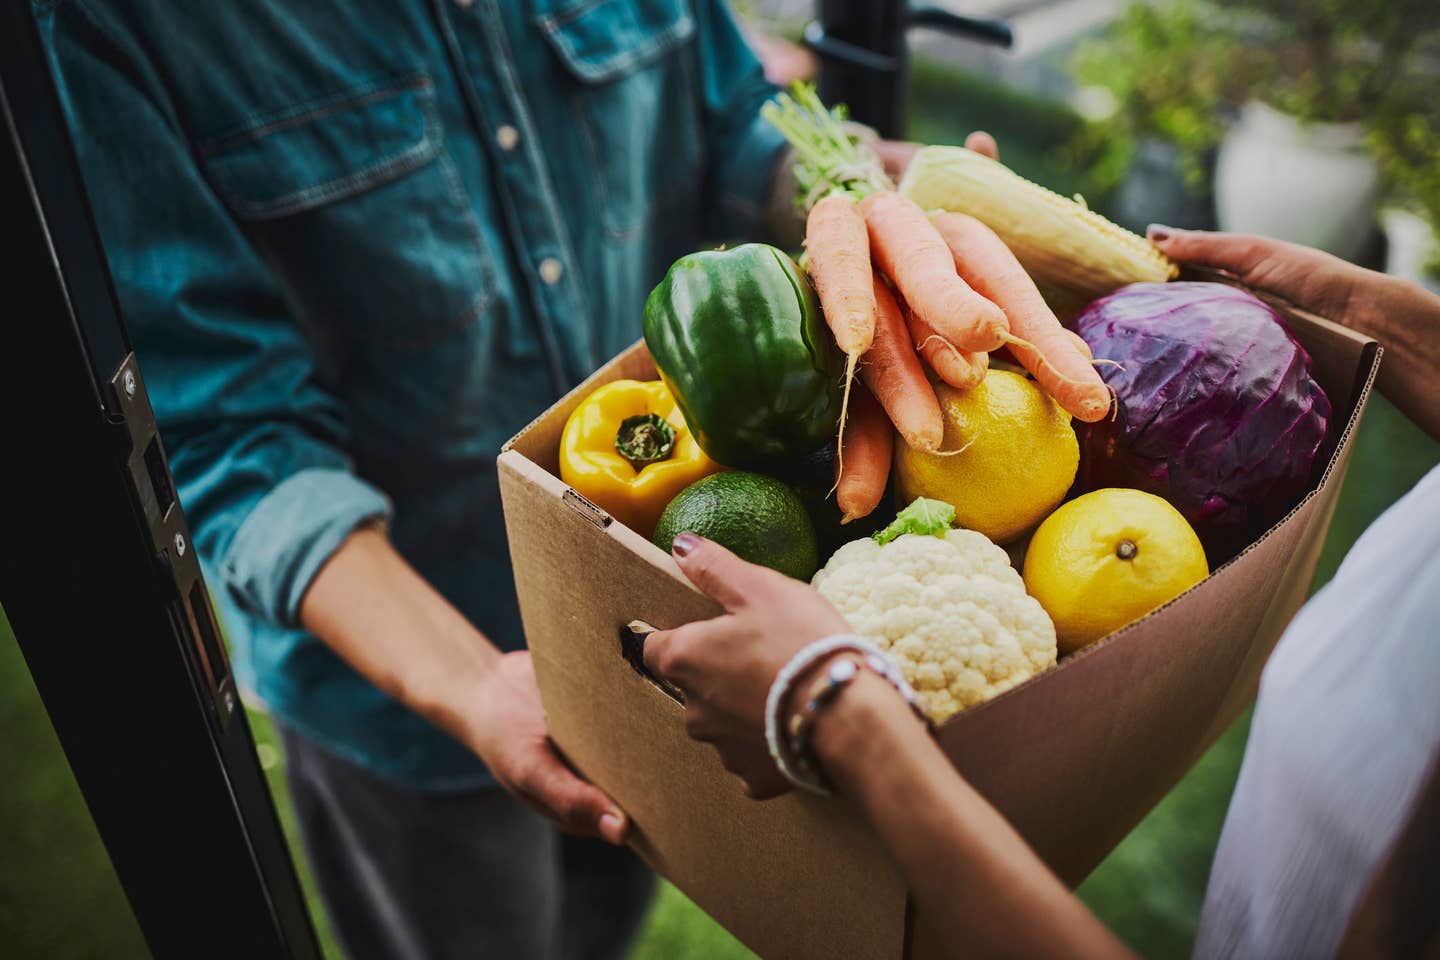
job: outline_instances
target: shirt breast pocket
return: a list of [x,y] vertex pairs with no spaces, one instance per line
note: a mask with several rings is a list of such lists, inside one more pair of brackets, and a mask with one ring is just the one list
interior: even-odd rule
[[493,267],[472,208],[444,146],[431,80],[417,74],[352,88],[339,95],[306,103],[198,143],[202,164],[213,187],[265,255],[305,321],[331,336],[398,350],[422,350],[477,322],[495,294]]
[[704,156],[693,61],[687,50],[697,27],[686,0],[533,0],[536,22],[569,77],[588,168],[595,182],[606,231],[616,239],[626,238],[650,221],[667,202],[698,189]]

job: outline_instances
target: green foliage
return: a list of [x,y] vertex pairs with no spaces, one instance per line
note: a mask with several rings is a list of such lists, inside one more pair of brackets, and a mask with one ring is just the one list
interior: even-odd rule
[[1228,113],[1249,99],[1260,99],[1309,123],[1358,122],[1394,141],[1393,127],[1405,127],[1416,114],[1434,113],[1435,56],[1440,53],[1440,5],[1433,0],[1236,0],[1166,0],[1158,4],[1138,0],[1098,38],[1081,45],[1070,65],[1077,83],[1107,89],[1117,102],[1114,116],[1089,126],[1071,146],[1103,183],[1113,184],[1126,174],[1139,140],[1151,136],[1176,145],[1185,182],[1194,189],[1206,185],[1208,156],[1224,134]]
[[1218,27],[1193,0],[1175,0],[1162,7],[1140,2],[1127,9],[1101,37],[1081,44],[1071,63],[1072,73],[1079,84],[1104,88],[1116,99],[1116,111],[1110,118],[1087,125],[1070,147],[1104,187],[1114,187],[1130,168],[1139,140],[1154,137],[1177,146],[1183,179],[1190,188],[1199,191],[1208,181],[1208,158],[1224,134],[1224,108],[1243,97],[1244,87],[1237,45],[1231,35]]
[[813,84],[797,81],[788,92],[779,93],[761,108],[761,116],[781,133],[796,151],[794,173],[798,188],[796,207],[802,216],[821,199],[832,193],[842,193],[858,201],[869,194],[893,188],[876,153],[846,129],[847,107],[843,104],[828,109],[820,99]]
[[[1394,122],[1377,128],[1371,132],[1370,144],[1384,174],[1401,199],[1410,204],[1440,235],[1440,112],[1433,111],[1427,114],[1417,113],[1399,117]],[[1440,243],[1432,249],[1426,269],[1440,278]]]
[[1440,5],[1431,0],[1216,0],[1219,10],[1256,24],[1244,42],[1247,58],[1253,65],[1254,89],[1274,106],[1311,122],[1372,122],[1386,119],[1398,101],[1412,101],[1434,89],[1433,69],[1424,62],[1440,38]]

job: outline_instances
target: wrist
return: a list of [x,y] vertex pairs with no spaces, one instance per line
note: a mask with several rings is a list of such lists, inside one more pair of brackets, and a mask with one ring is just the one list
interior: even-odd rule
[[789,722],[800,712],[809,694],[816,686],[821,677],[825,676],[836,661],[843,659],[857,659],[856,651],[845,649],[840,649],[819,658],[804,670],[796,675],[782,702],[782,716],[787,717],[786,729],[790,726]]
[[868,671],[861,671],[845,692],[813,725],[811,747],[817,762],[829,780],[841,793],[854,797],[867,778],[867,772],[891,766],[908,745],[932,742],[924,723],[919,719],[901,694],[883,678]]
[[872,643],[852,633],[828,635],[801,648],[778,670],[767,695],[764,714],[765,737],[770,754],[784,778],[794,785],[822,795],[832,792],[812,741],[816,720],[849,691],[858,677],[873,677],[891,691],[922,730],[928,731],[930,725],[918,697],[896,664]]

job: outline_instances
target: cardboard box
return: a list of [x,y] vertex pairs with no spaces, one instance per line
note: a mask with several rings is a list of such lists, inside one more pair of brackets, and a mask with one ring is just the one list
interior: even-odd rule
[[[499,458],[501,486],[521,609],[552,736],[578,770],[612,795],[635,820],[639,854],[742,941],[766,958],[893,958],[927,956],[925,925],[917,921],[898,873],[867,826],[841,802],[794,794],[764,803],[749,801],[709,747],[686,737],[680,704],[642,673],[626,625],[639,620],[665,629],[719,613],[716,605],[689,586],[667,553],[606,515],[558,479],[556,448],[567,416],[596,386],[620,378],[653,379],[654,369],[641,343],[609,363],[515,437]],[[949,720],[936,734],[946,754],[1068,884],[1078,884],[1163,796],[1252,698],[1263,662],[1308,591],[1380,356],[1375,342],[1272,299],[1312,355],[1315,375],[1334,404],[1334,448],[1309,495],[1249,549],[1166,606],[1011,691]]]

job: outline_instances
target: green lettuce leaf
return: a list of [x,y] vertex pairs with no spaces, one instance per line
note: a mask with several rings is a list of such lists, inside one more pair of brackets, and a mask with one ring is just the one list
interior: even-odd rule
[[873,535],[873,539],[882,546],[904,534],[943,536],[952,527],[955,516],[955,508],[946,502],[923,498],[918,498],[900,512],[892,523],[884,529]]

